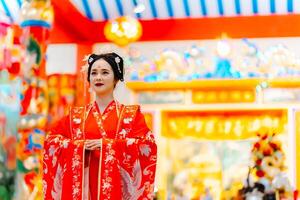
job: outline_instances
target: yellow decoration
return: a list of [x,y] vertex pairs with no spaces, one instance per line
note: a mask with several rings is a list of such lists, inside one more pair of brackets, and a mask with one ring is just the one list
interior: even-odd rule
[[[161,90],[179,90],[181,89],[186,90],[190,89],[191,90],[214,90],[218,89],[219,90],[230,91],[236,89],[242,91],[247,91],[251,93],[246,93],[247,98],[245,99],[251,98],[255,98],[255,94],[253,90],[258,85],[265,81],[268,84],[269,88],[298,88],[300,85],[300,79],[295,77],[296,78],[287,78],[265,79],[257,78],[241,79],[227,79],[223,80],[219,79],[213,80],[209,80],[205,79],[201,80],[183,81],[167,81],[149,82],[145,82],[137,81],[129,82],[126,84],[128,88],[135,92],[140,91],[145,91],[150,90],[154,91]],[[251,99],[249,102],[253,102]]]
[[282,132],[287,123],[284,114],[284,112],[280,113],[269,111],[265,111],[265,113],[259,113],[260,111],[253,113],[253,111],[242,111],[239,113],[226,113],[218,112],[220,113],[206,111],[197,113],[187,111],[180,114],[180,115],[175,116],[170,113],[166,112],[163,114],[162,123],[162,135],[169,138],[175,138],[190,137],[202,139],[219,140],[229,139],[234,140],[247,139],[256,137],[257,132],[268,131]]
[[107,22],[104,28],[104,34],[107,40],[111,41],[116,44],[120,46],[125,46],[132,42],[136,41],[141,37],[142,33],[142,27],[139,21],[129,16],[123,16],[111,21]]
[[151,113],[143,113],[145,117],[145,119],[147,126],[151,129],[149,130],[153,130],[154,126],[153,128],[153,114]]
[[184,61],[183,57],[178,52],[171,50],[164,50],[166,51],[161,52],[159,56],[155,57],[155,60],[154,60],[158,71],[162,71],[166,73],[168,73],[169,78],[172,80],[176,80],[178,75],[185,75],[189,72],[185,62]]
[[53,8],[51,5],[51,1],[43,1],[33,0],[31,1],[24,1],[22,8],[21,14],[22,18],[23,21],[30,20],[40,20],[48,22],[50,24],[52,24],[54,17],[54,13]]
[[206,90],[193,91],[192,98],[193,102],[198,104],[205,103],[225,103],[248,102],[254,102],[255,100],[255,91],[253,90],[248,89],[242,90],[226,90],[212,89],[214,90],[204,91]]
[[295,120],[296,129],[295,138],[296,156],[295,161],[296,159],[296,186],[297,190],[300,190],[300,111],[297,111],[296,114],[296,122]]

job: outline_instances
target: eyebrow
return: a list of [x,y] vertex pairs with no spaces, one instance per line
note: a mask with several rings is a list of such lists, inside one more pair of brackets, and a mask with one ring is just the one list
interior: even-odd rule
[[[109,69],[99,69],[102,71],[109,71]],[[92,69],[92,71],[99,71],[96,69]]]

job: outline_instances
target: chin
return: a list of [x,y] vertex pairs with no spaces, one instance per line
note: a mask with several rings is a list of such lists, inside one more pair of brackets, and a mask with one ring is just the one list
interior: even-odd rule
[[106,87],[101,87],[99,88],[93,88],[93,92],[97,94],[95,95],[101,95],[99,96],[107,95],[111,93],[113,93],[114,90],[110,88]]
[[110,93],[107,91],[103,91],[95,90],[94,93],[95,91],[96,95],[104,95]]
[[97,90],[93,91],[95,92],[97,96],[102,96],[107,95],[113,92],[114,91],[106,90]]

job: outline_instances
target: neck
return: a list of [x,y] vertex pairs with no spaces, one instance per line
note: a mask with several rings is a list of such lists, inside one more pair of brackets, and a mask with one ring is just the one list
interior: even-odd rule
[[104,95],[97,95],[96,97],[96,101],[98,105],[100,108],[104,108],[107,107],[107,106],[110,102],[114,100],[113,94],[111,93],[112,94]]

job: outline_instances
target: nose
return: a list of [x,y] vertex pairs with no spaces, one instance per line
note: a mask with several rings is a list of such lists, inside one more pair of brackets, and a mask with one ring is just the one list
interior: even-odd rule
[[97,80],[102,80],[102,75],[100,74],[96,74],[98,75],[94,78]]

